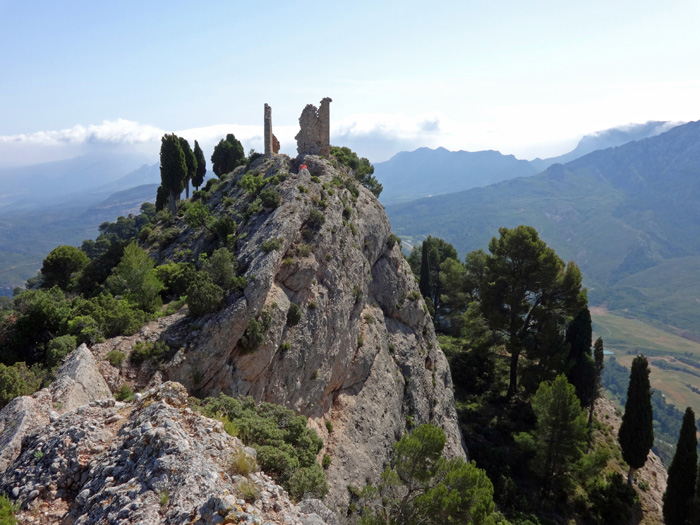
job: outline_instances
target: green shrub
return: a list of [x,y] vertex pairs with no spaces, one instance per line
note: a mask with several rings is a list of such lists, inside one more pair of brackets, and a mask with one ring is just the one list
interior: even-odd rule
[[257,499],[258,495],[258,490],[256,486],[250,479],[245,479],[240,481],[236,484],[236,488],[245,502],[252,503]]
[[91,346],[104,340],[104,335],[98,322],[93,317],[86,315],[76,316],[68,322],[68,332],[74,336],[78,344],[84,343]]
[[287,313],[287,325],[291,327],[296,325],[300,322],[302,314],[301,308],[295,303],[290,303],[289,309]]
[[300,468],[293,474],[288,483],[289,486],[288,491],[292,500],[297,502],[307,497],[322,499],[328,491],[328,484],[326,480],[325,475],[321,467],[316,463],[310,467]]
[[0,525],[16,525],[17,521],[15,517],[15,513],[18,509],[18,505],[10,501],[8,497],[3,494],[0,494]]
[[326,428],[329,434],[333,433],[333,425],[331,421],[330,420],[326,420],[325,423]]
[[392,233],[388,238],[386,242],[388,248],[391,249],[398,243],[399,247],[401,247],[401,239],[396,235]]
[[206,273],[214,284],[229,292],[233,287],[237,266],[237,262],[230,251],[226,248],[219,248],[212,253],[211,257],[207,258],[202,265],[202,271]]
[[171,350],[165,343],[159,341],[155,343],[148,342],[144,343],[139,340],[133,347],[129,357],[132,362],[137,364],[147,360],[158,360]]
[[236,233],[237,229],[237,223],[232,217],[228,216],[224,216],[218,218],[211,223],[210,229],[216,234],[219,239],[226,240],[228,236]]
[[280,194],[276,191],[272,189],[266,189],[260,192],[259,197],[262,203],[265,208],[276,208],[280,205],[281,198]]
[[257,196],[261,189],[265,186],[266,182],[265,182],[260,174],[245,173],[241,179],[238,184],[242,188],[249,194],[254,197]]
[[187,301],[190,316],[195,317],[199,317],[216,311],[222,306],[224,295],[224,290],[219,286],[213,283],[211,278],[206,272],[197,272],[194,276],[187,290]]
[[129,402],[133,400],[134,396],[132,389],[128,385],[124,384],[120,389],[114,396],[117,401]]
[[208,226],[208,225],[212,218],[211,213],[206,205],[204,205],[200,200],[192,203],[186,208],[184,219],[185,223],[191,228],[199,228]]
[[65,335],[54,338],[47,344],[46,359],[46,363],[50,369],[51,368],[60,364],[67,355],[77,347],[77,342],[76,337],[69,335]]
[[27,367],[24,362],[18,362],[11,366],[6,366],[0,362],[0,409],[7,405],[13,399],[18,396],[29,395],[36,391],[40,387],[41,379],[37,377],[33,370]]
[[[203,403],[202,412],[209,417],[224,416],[235,422],[239,430],[239,437],[243,443],[256,449],[258,463],[261,469],[283,487],[298,500],[305,496],[324,495],[325,475],[315,459],[324,443],[312,429],[308,428],[306,418],[295,414],[287,408],[268,403],[257,405],[251,397],[235,399],[221,394],[216,398],[206,398]],[[299,470],[313,468],[318,470],[310,473],[298,474]],[[290,480],[297,475],[293,484]]]
[[326,470],[330,467],[331,463],[331,458],[328,454],[324,454],[322,460],[322,467],[325,471]]
[[262,343],[264,339],[264,328],[263,324],[255,319],[251,319],[240,341],[240,344],[245,354],[255,351]]
[[106,356],[106,358],[111,365],[118,368],[120,367],[126,355],[122,352],[116,349],[109,352]]
[[242,449],[240,449],[234,453],[231,462],[231,468],[234,474],[241,475],[246,477],[250,474],[258,470],[258,466],[256,460]]
[[318,231],[325,222],[325,216],[320,211],[316,210],[311,210],[307,219],[306,224],[310,229]]
[[281,247],[281,242],[279,238],[275,238],[267,240],[261,243],[261,248],[263,252],[267,253],[274,250],[279,250]]

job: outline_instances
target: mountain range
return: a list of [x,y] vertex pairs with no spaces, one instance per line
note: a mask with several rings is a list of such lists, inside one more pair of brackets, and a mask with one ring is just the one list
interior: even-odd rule
[[386,207],[394,230],[402,237],[414,243],[428,235],[438,236],[454,244],[462,256],[469,251],[486,247],[499,228],[527,224],[536,228],[542,237],[563,259],[576,261],[583,271],[591,302],[655,319],[699,335],[700,318],[696,306],[700,296],[700,283],[695,276],[700,268],[700,122],[693,122],[673,128],[662,134],[616,147],[595,151],[565,164],[554,164],[538,175],[513,179],[489,186]]
[[565,163],[597,150],[623,145],[629,142],[655,136],[675,126],[672,122],[651,121],[643,124],[632,124],[585,135],[579,142],[575,149],[561,156],[544,159],[524,160],[492,150],[475,152],[461,151],[450,151],[444,148],[420,148],[411,152],[401,152],[385,162],[375,164],[375,176],[385,186],[380,200],[387,205],[411,201],[419,198],[457,192],[478,187],[483,187],[506,180],[534,175],[557,163]]

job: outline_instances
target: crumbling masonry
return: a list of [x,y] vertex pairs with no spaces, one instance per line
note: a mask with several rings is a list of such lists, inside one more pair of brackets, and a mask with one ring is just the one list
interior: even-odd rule
[[272,132],[272,125],[271,108],[266,102],[264,105],[264,150],[265,156],[269,156],[273,154],[279,154],[280,144],[278,140]]
[[312,154],[330,157],[330,122],[329,105],[332,99],[327,97],[320,102],[320,108],[316,108],[313,104],[308,104],[302,112],[299,121],[301,129],[295,138],[297,141],[297,150],[298,154]]

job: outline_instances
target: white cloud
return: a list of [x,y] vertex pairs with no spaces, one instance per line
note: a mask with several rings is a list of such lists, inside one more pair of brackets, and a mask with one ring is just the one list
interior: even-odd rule
[[33,133],[4,136],[0,136],[0,143],[24,143],[41,145],[101,143],[110,144],[135,144],[152,142],[160,139],[165,132],[153,126],[140,124],[136,122],[123,119],[118,119],[114,121],[105,120],[101,124],[85,126],[79,124],[67,129],[55,131],[41,131]]

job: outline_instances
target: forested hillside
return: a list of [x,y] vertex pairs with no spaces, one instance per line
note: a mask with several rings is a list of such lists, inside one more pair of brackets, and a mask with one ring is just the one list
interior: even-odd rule
[[664,134],[603,151],[597,151],[564,165],[554,165],[538,176],[510,180],[486,187],[386,207],[394,229],[401,237],[415,243],[429,234],[439,236],[454,244],[460,254],[485,246],[493,232],[500,226],[533,225],[565,260],[576,260],[582,270],[592,304],[608,303],[612,307],[652,318],[699,334],[700,314],[692,306],[700,295],[700,282],[692,278],[695,258],[700,255],[700,123],[694,122],[674,128]]

